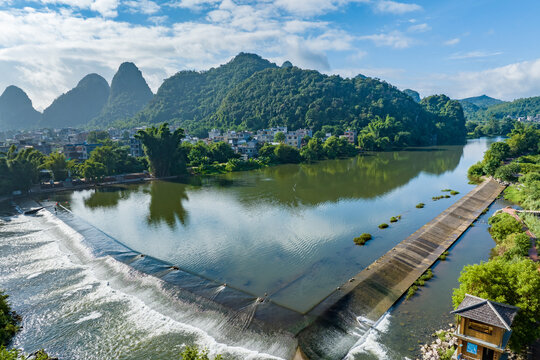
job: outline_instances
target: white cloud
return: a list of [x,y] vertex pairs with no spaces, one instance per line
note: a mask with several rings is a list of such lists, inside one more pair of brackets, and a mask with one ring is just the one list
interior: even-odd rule
[[132,12],[142,13],[145,14],[149,15],[154,14],[160,10],[160,6],[155,2],[150,0],[132,0],[130,1],[125,1],[124,4],[130,8]]
[[370,35],[361,36],[357,39],[364,40],[370,40],[374,42],[376,46],[388,46],[400,49],[407,48],[411,46],[415,40],[406,36],[402,33],[398,31],[393,31],[389,33],[374,34]]
[[[273,6],[251,5],[238,5],[231,1],[223,1],[216,10],[221,11],[200,20],[173,24],[169,26],[160,25],[165,19],[157,17],[152,25],[135,24],[99,17],[83,17],[68,10],[0,9],[0,89],[13,83],[27,91],[37,108],[43,109],[57,96],[73,87],[86,74],[96,72],[110,80],[121,62],[132,61],[139,66],[153,91],[157,90],[164,79],[182,69],[192,69],[201,70],[224,63],[239,52],[254,52],[268,58],[292,61],[297,66],[327,71],[330,67],[326,53],[332,51],[352,51],[355,38],[327,23],[315,21],[303,21],[289,17],[277,17]],[[90,0],[85,6],[90,6],[96,1]]]
[[70,6],[71,8],[85,10],[91,10],[96,12],[105,17],[115,17],[118,15],[117,8],[119,4],[118,0],[36,0],[43,4],[58,4]]
[[444,42],[444,44],[448,46],[452,46],[457,44],[461,41],[460,38],[452,38],[454,39],[450,39]]
[[460,72],[456,74],[442,74],[430,76],[422,81],[417,88],[425,94],[446,93],[455,98],[462,98],[484,94],[504,100],[514,100],[515,98],[537,96],[540,94],[540,58],[534,60],[515,63],[478,72]]
[[387,0],[380,0],[375,5],[375,9],[380,12],[390,13],[395,14],[403,14],[416,11],[422,10],[422,7],[416,4],[401,3],[399,2]]
[[421,23],[423,24],[418,24],[410,26],[407,30],[410,32],[417,32],[415,33],[425,32],[431,30],[431,27],[426,23]]
[[464,59],[483,58],[495,56],[500,55],[503,53],[498,51],[496,52],[476,51],[472,51],[470,52],[464,52],[466,53],[461,52],[455,53],[450,56],[449,59],[458,60]]
[[222,0],[179,0],[181,1],[171,2],[170,5],[176,7],[185,8],[198,11],[208,6],[214,5],[220,2]]

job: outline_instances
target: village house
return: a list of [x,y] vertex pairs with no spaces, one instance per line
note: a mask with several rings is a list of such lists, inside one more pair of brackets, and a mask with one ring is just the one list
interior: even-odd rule
[[458,346],[455,354],[454,359],[473,360],[471,359],[488,360],[497,360],[504,359],[506,355],[505,350],[512,332],[511,327],[514,318],[519,310],[517,307],[495,302],[467,294],[464,299],[455,311],[450,312],[459,316],[459,324],[455,335],[458,339]]

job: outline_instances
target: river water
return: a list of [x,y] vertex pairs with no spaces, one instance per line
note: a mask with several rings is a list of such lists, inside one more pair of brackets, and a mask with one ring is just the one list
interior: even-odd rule
[[[186,182],[161,182],[73,192],[42,200],[52,202],[59,201],[72,211],[73,217],[89,224],[134,251],[176,266],[220,284],[225,283],[255,297],[268,296],[275,304],[304,313],[333,290],[434,217],[472,188],[466,178],[467,168],[481,158],[491,139],[475,139],[463,145],[370,154],[344,160],[326,161],[311,165],[289,165],[207,178],[196,178]],[[13,216],[11,207],[5,206],[0,223],[0,287],[10,293],[16,310],[24,316],[23,329],[13,344],[29,351],[43,347],[63,359],[175,359],[184,344],[197,344],[229,358],[245,359],[288,358],[294,350],[295,340],[286,332],[239,331],[219,308],[188,301],[154,277],[142,274],[108,256],[97,256],[85,246],[84,236],[46,210],[35,217]],[[447,261],[438,263],[434,269],[435,277],[411,299],[398,305],[368,334],[359,334],[359,342],[348,355],[354,358],[413,358],[419,341],[427,341],[433,331],[450,322],[451,294],[463,265],[487,259],[494,244],[486,230],[487,225],[481,220],[454,245]],[[354,245],[352,239],[364,232],[372,233],[374,239],[361,247]],[[430,198],[443,194],[442,189],[455,189],[461,194],[436,201]],[[401,214],[400,222],[389,224],[389,218]],[[382,231],[377,226],[384,222],[391,225]],[[415,207],[419,201],[427,204],[423,210]]]

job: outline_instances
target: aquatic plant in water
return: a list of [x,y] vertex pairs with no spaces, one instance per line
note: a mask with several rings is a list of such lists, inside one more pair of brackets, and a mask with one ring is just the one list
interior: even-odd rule
[[363,245],[368,241],[372,239],[372,235],[368,233],[364,233],[359,236],[360,237],[355,237],[354,240],[355,244],[358,245]]
[[389,225],[385,223],[383,223],[378,226],[380,229],[384,229],[389,227]]

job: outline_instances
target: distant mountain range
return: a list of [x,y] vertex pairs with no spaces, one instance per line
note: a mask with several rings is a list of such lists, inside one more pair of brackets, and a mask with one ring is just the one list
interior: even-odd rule
[[151,91],[138,68],[132,63],[122,63],[114,76],[110,87],[106,80],[98,74],[89,74],[79,81],[76,87],[55,99],[52,104],[45,109],[42,114],[34,109],[30,100],[24,91],[14,86],[8,86],[0,98],[0,130],[26,129],[39,127],[44,128],[85,127],[89,126],[106,128],[115,121],[131,117],[139,111],[152,99],[153,95]]
[[484,95],[481,96],[468,98],[459,100],[463,108],[465,115],[468,121],[482,122],[494,117],[500,119],[509,116],[514,118],[540,115],[540,97],[534,97],[517,99],[513,101],[507,102]]
[[412,145],[460,141],[464,136],[464,118],[460,103],[440,94],[420,100],[419,93],[409,89],[401,91],[386,82],[360,75],[349,79],[321,74],[317,71],[300,69],[288,61],[279,66],[254,54],[241,53],[226,64],[204,71],[181,71],[165,80],[154,96],[138,68],[132,63],[122,63],[109,86],[105,79],[96,74],[87,75],[71,90],[57,98],[41,115],[33,109],[30,101],[24,92],[6,89],[7,95],[18,97],[18,101],[0,101],[0,120],[3,128],[44,127],[83,127],[96,128],[140,126],[165,122],[181,125],[194,135],[205,136],[210,128],[255,130],[267,127],[285,125],[292,129],[305,127],[335,133],[351,128],[359,132],[363,129],[373,137],[390,144],[396,142]]

